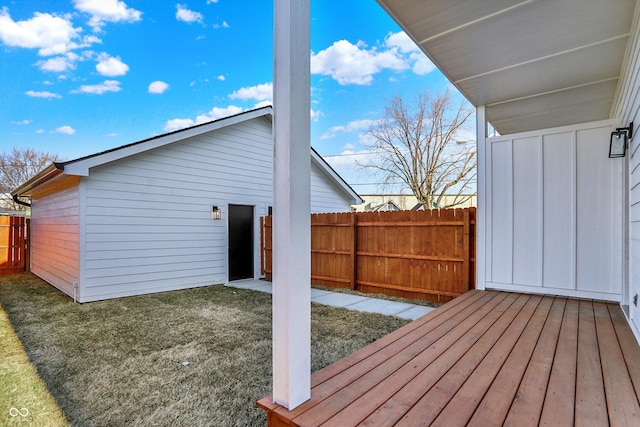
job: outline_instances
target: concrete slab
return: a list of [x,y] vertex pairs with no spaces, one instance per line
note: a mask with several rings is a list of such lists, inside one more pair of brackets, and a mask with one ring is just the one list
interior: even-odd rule
[[233,287],[243,289],[247,289],[259,291],[263,292],[272,293],[272,283],[267,281],[262,280],[250,279],[244,279],[246,280],[241,280],[230,282],[226,286]]
[[372,298],[368,298],[367,300],[351,305],[347,308],[355,310],[377,313],[396,316],[400,313],[404,312],[415,306],[415,305],[407,303],[385,300]]
[[333,293],[333,292],[326,290],[324,290],[312,288],[311,291],[311,297],[312,301],[314,298],[322,297],[320,296],[327,295]]
[[[380,299],[363,296],[348,294],[311,288],[311,301],[318,303],[338,307],[342,307],[354,310],[370,312],[396,316],[406,319],[414,320],[432,311],[435,308],[406,303]],[[245,279],[228,283],[227,286],[237,288],[255,290],[272,294],[272,283],[268,281],[255,279]]]
[[332,292],[316,298],[312,298],[312,301],[318,303],[338,307],[347,307],[369,299],[369,298],[356,295],[337,293]]

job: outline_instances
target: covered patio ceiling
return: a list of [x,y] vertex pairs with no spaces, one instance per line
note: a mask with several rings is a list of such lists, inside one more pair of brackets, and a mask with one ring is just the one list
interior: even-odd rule
[[500,134],[506,134],[592,121],[609,118],[620,81],[636,0],[377,0],[432,61],[467,98],[475,106],[485,105],[487,119]]

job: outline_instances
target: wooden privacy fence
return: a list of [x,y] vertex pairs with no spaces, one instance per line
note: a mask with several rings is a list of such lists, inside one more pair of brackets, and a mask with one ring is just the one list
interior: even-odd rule
[[[364,212],[313,214],[311,218],[311,267],[312,285],[351,289],[369,293],[379,293],[406,298],[445,302],[475,287],[475,208],[427,211]],[[261,245],[262,249],[261,270],[267,279],[271,281],[272,265],[272,217],[261,217]]]
[[4,275],[24,272],[28,263],[28,238],[29,220],[21,216],[12,216],[0,215],[0,275]]

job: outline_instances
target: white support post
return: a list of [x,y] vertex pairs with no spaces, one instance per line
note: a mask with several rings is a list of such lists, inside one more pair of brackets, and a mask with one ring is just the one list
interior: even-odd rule
[[274,145],[273,276],[273,398],[275,402],[291,410],[310,398],[310,268],[311,249],[310,240],[310,14],[310,0],[274,0]]
[[486,254],[486,212],[487,194],[485,186],[486,180],[486,154],[487,123],[486,118],[485,105],[476,107],[476,135],[477,175],[477,200],[476,223],[476,289],[485,290]]

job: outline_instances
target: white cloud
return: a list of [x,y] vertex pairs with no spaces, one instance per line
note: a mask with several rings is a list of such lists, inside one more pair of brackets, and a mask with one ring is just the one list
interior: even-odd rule
[[55,133],[59,133],[64,134],[71,135],[75,134],[76,130],[71,127],[72,126],[65,125],[64,126],[58,127],[55,131]]
[[[57,16],[46,13],[35,12],[32,18],[22,21],[15,21],[11,18],[7,7],[3,7],[0,11],[0,40],[8,46],[39,49],[39,55],[46,56],[65,53],[80,46],[74,40],[80,38],[81,28],[74,28],[68,16]],[[87,43],[94,39],[87,39]]]
[[68,52],[63,56],[58,56],[41,61],[39,61],[36,63],[42,71],[55,72],[61,73],[70,70],[75,69],[76,67],[75,63],[82,58],[76,54],[72,52]]
[[366,120],[361,120],[349,122],[346,126],[335,126],[329,129],[326,133],[321,136],[321,139],[329,139],[335,137],[336,133],[341,132],[347,132],[366,131],[377,123],[377,120],[364,119]]
[[195,121],[191,119],[172,119],[167,121],[164,127],[164,130],[169,132],[177,130],[182,129],[195,125]]
[[371,83],[374,75],[385,69],[400,71],[407,69],[408,65],[395,49],[378,52],[375,48],[369,50],[362,41],[355,45],[346,40],[335,41],[332,46],[311,56],[311,73],[330,76],[342,85],[352,84],[367,85]]
[[169,87],[169,86],[166,82],[160,81],[155,81],[151,83],[150,83],[148,87],[148,92],[152,94],[161,94],[165,92]]
[[419,48],[404,31],[396,33],[390,33],[385,40],[386,44],[389,48],[395,48],[404,54],[408,54],[408,60],[412,65],[411,67],[413,72],[418,75],[425,75],[435,70],[437,68]]
[[253,108],[256,109],[268,106],[272,106],[272,101],[270,100],[267,100],[259,102],[255,104],[254,104]]
[[26,95],[31,97],[40,98],[44,98],[48,99],[55,98],[60,98],[62,97],[58,94],[53,93],[48,91],[34,91],[30,90],[30,91],[25,92]]
[[74,93],[78,93],[99,94],[97,95],[103,94],[107,92],[119,92],[121,89],[119,81],[111,80],[105,80],[103,83],[95,85],[83,85],[78,89],[71,92]]
[[385,44],[390,48],[398,48],[400,52],[405,53],[417,52],[421,50],[418,47],[408,35],[405,32],[401,31],[396,33],[389,33],[385,40]]
[[435,70],[436,67],[427,56],[422,53],[414,53],[410,55],[410,59],[413,61],[412,70],[415,74],[420,75],[425,75]]
[[219,0],[207,0],[207,4],[216,3],[218,3]]
[[213,24],[213,28],[215,29],[224,28],[230,28],[230,25],[225,21],[223,21],[222,24]]
[[36,131],[36,134],[43,134],[45,133],[44,129],[40,129]]
[[234,115],[243,112],[243,108],[231,105],[225,108],[215,107],[206,114],[200,115],[193,119],[185,118],[187,119],[172,119],[167,121],[165,125],[164,130],[169,132],[212,121],[217,119]]
[[226,79],[224,75],[220,75],[216,78],[221,81],[225,81],[225,79]]
[[244,87],[236,91],[229,95],[229,99],[243,99],[241,100],[254,99],[260,101],[271,100],[273,96],[273,83],[265,83],[254,86],[248,87]]
[[101,27],[107,22],[136,22],[141,20],[142,12],[132,8],[128,7],[124,1],[116,0],[73,0],[74,5],[77,10],[87,13],[92,16],[88,24],[94,28],[94,31],[100,31]]
[[129,66],[121,61],[120,57],[112,57],[105,53],[103,53],[98,56],[98,64],[96,65],[96,69],[98,73],[104,76],[110,77],[121,76],[125,75],[129,70]]
[[176,7],[176,19],[187,23],[191,23],[195,22],[204,23],[204,17],[201,13],[193,11],[187,8],[187,5],[177,4]]
[[24,120],[15,122],[11,122],[16,125],[27,125],[31,123],[33,121],[26,119]]
[[104,135],[110,137],[115,137],[119,135],[116,133],[108,133]]

